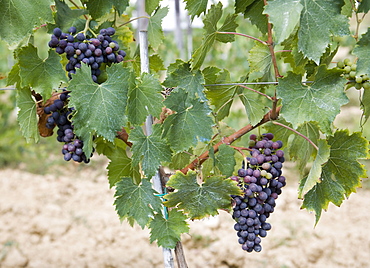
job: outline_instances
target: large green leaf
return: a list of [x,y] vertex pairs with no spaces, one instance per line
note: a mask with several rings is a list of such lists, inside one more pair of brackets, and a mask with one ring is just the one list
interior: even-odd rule
[[187,217],[180,211],[175,210],[171,209],[168,214],[168,219],[163,218],[160,214],[156,214],[153,219],[150,223],[150,243],[157,241],[158,246],[161,246],[165,248],[175,248],[176,244],[181,240],[181,233],[186,233],[190,230],[186,221]]
[[122,64],[115,64],[107,69],[108,78],[104,83],[100,84],[94,83],[91,77],[91,70],[87,65],[83,64],[81,68],[77,70],[70,83],[69,90],[71,90],[69,106],[77,110],[72,119],[78,136],[82,136],[82,134],[95,132],[109,141],[113,141],[117,134],[116,133],[126,124],[125,114],[127,99],[127,93],[129,88],[133,86],[133,73],[131,69],[122,67]]
[[137,124],[138,125],[143,123],[148,115],[150,114],[158,118],[162,110],[163,102],[163,97],[160,92],[162,91],[162,87],[160,83],[157,78],[152,75],[147,73],[143,73],[141,77],[137,82],[136,87],[130,89],[128,94],[129,100],[128,98],[127,112],[129,121],[133,124]]
[[37,48],[30,44],[26,47],[24,47],[18,52],[18,57],[20,69],[21,85],[23,87],[30,86],[36,92],[41,94],[44,100],[47,100],[51,95],[53,89],[57,89],[59,87],[60,83],[66,81],[66,76],[62,66],[60,62],[60,57],[57,53],[52,50],[49,50],[48,58],[43,60],[39,58],[37,52]]
[[168,137],[171,147],[175,153],[185,150],[197,144],[198,140],[203,141],[209,141],[211,138],[213,133],[212,129],[213,121],[209,115],[211,111],[206,103],[197,98],[191,98],[185,90],[181,89],[179,91],[173,92],[171,94],[165,101],[165,106],[176,112],[166,118],[164,122],[164,131],[163,136]]
[[157,125],[153,125],[153,132],[151,135],[147,136],[144,134],[142,128],[138,127],[131,131],[129,136],[129,140],[133,143],[132,150],[133,155],[132,157],[134,165],[138,165],[141,160],[142,162],[142,168],[145,174],[149,177],[154,176],[158,168],[162,161],[171,161],[171,151],[170,147],[166,142],[166,140],[161,137],[161,132],[162,130],[160,125],[156,124]]
[[23,39],[31,34],[34,27],[53,20],[50,6],[52,1],[48,0],[35,0],[31,1],[17,0],[0,0],[0,5],[1,9],[0,14],[0,38],[8,43],[12,47],[16,47]]
[[143,179],[140,185],[133,184],[132,178],[123,177],[122,180],[116,183],[116,189],[114,205],[118,214],[121,219],[130,218],[134,218],[139,225],[144,228],[154,216],[155,212],[157,213],[161,213],[162,205],[161,199],[154,194],[157,194],[153,189],[150,181],[146,179]]
[[276,43],[279,44],[289,37],[290,35],[295,29],[300,19],[301,12],[303,7],[299,0],[276,0],[274,1],[268,1],[268,5],[265,6],[265,11],[264,13],[269,15],[269,20],[273,25],[275,36]]
[[167,186],[174,188],[176,192],[172,192],[164,196],[167,201],[164,202],[167,207],[174,207],[176,206],[188,214],[189,218],[194,219],[200,219],[208,216],[217,215],[218,213],[217,209],[223,209],[230,208],[231,204],[230,199],[230,195],[235,194],[240,194],[240,188],[230,179],[226,179],[222,176],[218,176],[208,177],[202,185],[198,184],[196,172],[190,171],[185,175],[179,171],[172,175],[167,183]]
[[192,68],[197,70],[201,66],[205,58],[212,46],[216,39],[217,40],[223,42],[230,42],[234,41],[235,36],[222,36],[222,34],[218,34],[217,31],[224,32],[235,32],[236,27],[238,26],[235,21],[237,15],[229,15],[226,19],[221,27],[217,29],[217,22],[221,19],[223,11],[223,7],[221,1],[216,5],[212,5],[208,12],[203,21],[204,25],[203,29],[205,30],[201,45],[196,49],[192,57]]
[[162,21],[163,19],[167,14],[169,10],[166,6],[157,10],[156,11],[152,17],[150,17],[148,24],[148,30],[147,28],[148,34],[148,40],[150,44],[153,48],[158,48],[158,47],[162,42],[164,38],[162,27]]
[[277,87],[277,94],[279,98],[282,98],[282,105],[281,113],[288,122],[292,123],[293,127],[296,128],[305,122],[313,121],[317,121],[322,131],[326,133],[331,133],[331,125],[336,116],[340,111],[340,107],[348,102],[348,99],[343,90],[346,80],[341,75],[341,70],[327,70],[325,65],[319,67],[314,83],[307,85],[302,85],[302,76],[291,72],[288,73],[287,77],[279,80],[279,84]]
[[19,110],[17,119],[19,124],[22,135],[25,137],[27,142],[38,142],[40,137],[37,126],[38,118],[36,112],[36,104],[31,94],[31,90],[27,87],[23,88],[17,88],[16,103]]
[[264,115],[266,110],[266,101],[265,97],[248,89],[243,89],[240,98],[245,108],[249,121],[250,124],[254,125],[260,122]]
[[321,55],[325,52],[326,48],[331,41],[331,36],[341,36],[350,34],[349,29],[349,22],[347,17],[341,14],[341,8],[343,4],[343,1],[333,0],[318,0],[314,1],[310,0],[300,0],[303,7],[298,35],[298,42],[299,50],[308,58],[312,60],[317,64],[319,64]]
[[368,28],[368,31],[364,34],[362,36],[357,45],[354,49],[353,52],[358,58],[356,72],[357,70],[357,75],[361,75],[366,74],[370,75],[370,28]]
[[318,145],[318,151],[307,178],[304,179],[304,181],[301,181],[299,189],[299,196],[297,197],[301,198],[318,183],[320,182],[321,175],[322,171],[322,167],[328,160],[330,153],[330,148],[327,143],[326,140],[319,140]]
[[236,163],[234,155],[235,154],[235,150],[229,146],[225,144],[221,144],[218,149],[218,151],[215,155],[214,160],[214,165],[219,169],[220,173],[226,177],[230,177],[232,174],[234,170]]
[[189,94],[189,96],[198,97],[205,102],[207,100],[204,94],[204,80],[202,74],[199,70],[191,70],[189,63],[178,60],[167,68],[169,73],[163,84],[167,87],[171,88],[172,87],[176,87],[185,89]]
[[304,197],[302,208],[315,211],[316,215],[316,224],[321,216],[322,209],[326,210],[330,201],[331,202],[339,207],[346,196],[348,198],[351,193],[356,192],[356,188],[361,186],[361,179],[367,176],[363,165],[358,162],[359,159],[366,158],[368,155],[368,141],[361,136],[361,133],[354,133],[350,136],[348,130],[337,130],[334,135],[328,138],[328,146],[330,146],[330,155],[328,160],[322,169],[321,182],[316,184]]
[[364,90],[361,102],[361,108],[363,111],[363,123],[365,123],[368,119],[370,115],[370,90]]
[[261,32],[261,33],[266,34],[267,32],[267,27],[268,21],[266,15],[264,14],[263,13],[265,5],[264,6],[264,1],[256,0],[254,0],[252,4],[248,6],[244,12],[244,17],[249,19],[250,20],[252,24],[256,25],[257,27]]

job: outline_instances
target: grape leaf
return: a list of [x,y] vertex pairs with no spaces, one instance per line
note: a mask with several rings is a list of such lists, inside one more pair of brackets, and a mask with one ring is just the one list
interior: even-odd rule
[[289,37],[294,30],[300,19],[300,15],[303,8],[299,0],[277,0],[273,1],[269,1],[265,8],[264,14],[268,14],[270,22],[273,24],[273,28],[275,33],[275,40],[276,44],[279,44]]
[[220,36],[223,34],[218,34],[217,31],[228,32],[235,32],[236,27],[238,26],[235,21],[236,15],[228,16],[222,26],[218,30],[217,25],[218,22],[221,18],[223,13],[222,8],[223,7],[221,1],[216,5],[212,5],[205,17],[203,21],[204,25],[203,29],[205,30],[202,41],[202,43],[195,51],[192,57],[192,68],[197,70],[201,66],[205,58],[212,46],[216,39],[217,40],[223,42],[230,42],[234,41],[235,36]]
[[155,49],[161,44],[164,37],[162,28],[161,24],[163,19],[167,14],[169,10],[166,6],[157,10],[156,11],[154,15],[150,17],[148,24],[148,30],[147,28],[148,36],[148,40],[151,46]]
[[326,140],[319,140],[318,145],[318,151],[309,173],[307,177],[304,181],[304,183],[301,183],[299,189],[299,193],[298,198],[302,198],[306,193],[314,187],[316,183],[321,183],[320,179],[322,171],[322,167],[328,160],[330,153],[330,148],[327,143]]
[[341,70],[327,70],[325,65],[319,67],[314,83],[308,86],[302,85],[302,76],[291,72],[288,73],[287,77],[279,80],[279,84],[277,87],[277,94],[279,98],[282,98],[282,104],[281,115],[296,128],[300,124],[310,121],[317,121],[322,131],[326,133],[331,133],[331,125],[336,116],[340,111],[340,107],[348,102],[348,99],[343,91],[346,80],[341,75]]
[[76,26],[75,21],[81,16],[87,13],[86,10],[82,9],[70,9],[69,7],[64,1],[56,0],[55,4],[57,11],[55,15],[55,20],[56,24],[54,25],[49,25],[53,27],[59,27],[61,30],[66,32],[71,26]]
[[264,115],[266,110],[266,106],[265,97],[252,91],[248,89],[243,89],[240,98],[245,108],[249,121],[250,124],[254,125],[260,122],[261,119]]
[[259,42],[255,42],[255,46],[249,51],[249,55],[248,59],[250,66],[250,76],[261,78],[262,81],[273,81],[273,76],[272,69],[273,71],[272,59],[269,47]]
[[191,154],[192,150],[189,150],[189,152],[182,152],[178,153],[173,156],[171,161],[169,164],[169,168],[177,170],[179,170],[185,167],[190,161]]
[[147,136],[144,134],[142,128],[138,127],[132,130],[129,136],[129,139],[133,144],[131,149],[133,154],[132,158],[133,160],[133,165],[138,165],[142,159],[142,168],[145,174],[148,177],[154,176],[158,168],[162,161],[171,161],[171,151],[169,146],[166,142],[166,140],[161,137],[161,133],[162,129],[160,125],[156,124],[157,125],[153,125],[153,132],[151,135]]
[[149,15],[153,13],[152,12],[159,6],[159,2],[162,0],[145,0],[145,10]]
[[315,225],[317,224],[321,216],[322,210],[323,209],[326,211],[330,202],[338,206],[340,206],[343,200],[344,195],[345,191],[341,185],[332,178],[332,174],[327,172],[328,171],[324,170],[321,176],[322,183],[318,183],[304,196],[304,200],[301,209],[305,208],[309,211],[314,211],[316,220],[315,221]]
[[93,19],[97,19],[103,17],[105,14],[110,12],[113,6],[118,11],[120,15],[124,12],[129,5],[129,0],[89,0],[86,4],[88,10]]
[[133,178],[135,182],[139,183],[141,176],[139,170],[139,166],[132,163],[132,159],[127,156],[126,150],[120,147],[116,147],[112,154],[109,157],[110,161],[107,167],[108,171],[108,176],[109,184],[111,188],[119,181],[120,181],[122,177],[128,177]]
[[[225,86],[220,85],[216,86],[209,86],[205,88],[207,88],[206,95],[209,100],[211,104],[215,106],[214,111],[216,115],[216,119],[220,121],[229,115],[230,110],[231,106],[234,101],[234,97],[237,93],[237,86]],[[216,84],[220,84],[231,83],[230,73],[226,70],[221,70],[215,67],[206,67],[202,72],[204,76],[205,83],[209,85]]]
[[358,58],[357,64],[356,75],[361,75],[366,74],[370,75],[370,28],[368,28],[368,31],[364,34],[363,34],[361,38],[358,42],[356,46],[353,50],[353,54],[355,54]]
[[320,217],[322,209],[326,210],[330,201],[339,207],[346,195],[347,199],[352,192],[356,192],[356,188],[361,186],[361,179],[367,176],[364,166],[358,162],[358,159],[365,158],[368,156],[368,141],[361,136],[361,133],[356,132],[349,136],[349,130],[339,130],[334,133],[334,135],[328,138],[328,144],[330,147],[330,155],[328,161],[322,168],[321,183],[317,183],[304,197],[302,208],[315,211],[316,215],[316,224]]
[[165,119],[163,137],[172,137],[168,140],[175,153],[188,149],[188,148],[197,144],[198,139],[202,141],[207,141],[211,139],[213,133],[212,129],[213,121],[209,115],[211,111],[206,103],[201,101],[199,98],[191,98],[185,90],[181,89],[179,91],[173,92],[171,94],[164,102],[168,108],[176,112],[176,113],[170,115]]
[[56,89],[59,87],[60,83],[66,81],[66,76],[62,66],[60,62],[60,57],[57,53],[52,50],[49,50],[48,58],[43,60],[39,58],[37,52],[37,48],[30,44],[26,47],[24,47],[19,51],[18,56],[19,64],[20,68],[21,86],[22,87],[30,86],[36,92],[41,94],[44,100],[49,99],[51,95],[52,89]]
[[148,115],[150,114],[158,118],[162,110],[163,101],[163,97],[161,94],[162,87],[159,81],[152,75],[147,73],[143,73],[141,77],[137,82],[136,87],[130,89],[128,95],[127,113],[129,121],[133,124],[139,125],[143,123]]
[[36,111],[36,104],[31,94],[31,90],[27,87],[23,88],[18,88],[17,91],[16,100],[17,106],[19,110],[17,119],[19,123],[20,129],[22,134],[26,139],[27,142],[38,142],[40,137],[38,131],[37,123],[38,119]]
[[251,5],[247,7],[244,13],[244,17],[249,19],[250,20],[252,24],[256,25],[259,30],[263,33],[267,33],[267,27],[268,21],[266,15],[263,14],[264,8],[264,1],[256,0],[251,4]]
[[255,0],[235,0],[235,12],[238,13],[244,13],[247,7],[251,5]]
[[71,90],[69,106],[75,108],[76,112],[72,119],[78,136],[82,136],[83,133],[90,133],[94,132],[110,141],[114,140],[116,133],[126,124],[125,112],[127,101],[127,93],[129,88],[133,86],[133,73],[131,69],[122,67],[122,64],[115,64],[107,68],[108,79],[102,84],[93,83],[91,76],[91,70],[87,65],[83,64],[77,71],[70,83],[69,90]]
[[299,49],[307,58],[312,60],[317,64],[319,64],[321,55],[325,52],[326,48],[331,41],[330,35],[341,36],[350,34],[349,29],[349,22],[347,17],[341,14],[342,1],[334,0],[319,0],[315,1],[307,0],[300,0],[303,7],[298,35],[298,45]]
[[222,175],[226,177],[230,177],[232,174],[234,170],[236,163],[234,155],[235,154],[235,150],[229,146],[225,144],[221,144],[218,149],[218,151],[215,155],[214,164],[220,171]]
[[156,192],[153,190],[151,182],[147,179],[143,179],[140,185],[134,184],[131,178],[124,177],[122,180],[116,183],[116,189],[114,205],[116,206],[116,210],[120,218],[123,219],[129,217],[133,217],[141,227],[143,229],[149,222],[154,216],[154,212],[161,213],[162,205],[161,199],[157,196],[155,196]]
[[185,89],[189,94],[189,96],[198,97],[205,102],[207,100],[204,94],[204,80],[202,74],[199,70],[190,70],[190,64],[186,62],[180,61],[179,60],[175,63],[170,65],[168,69],[169,74],[163,84],[165,86],[170,88],[172,87],[176,87]]
[[173,249],[176,245],[181,239],[180,235],[183,233],[186,233],[190,230],[186,221],[187,217],[180,211],[177,211],[173,209],[168,212],[168,219],[164,219],[160,214],[156,214],[153,219],[150,223],[150,243],[157,241],[158,246],[161,246],[165,248],[169,248]]
[[20,74],[19,76],[20,71],[20,67],[18,63],[15,63],[10,71],[8,75],[7,80],[6,86],[10,86],[16,84],[17,84],[18,87],[20,87],[21,79]]
[[0,38],[8,43],[11,48],[15,48],[23,39],[31,35],[33,28],[47,22],[51,22],[53,19],[51,10],[50,5],[50,0],[35,0],[31,1],[15,0],[0,0],[1,11],[0,22]]
[[217,209],[225,209],[230,208],[231,204],[230,199],[230,195],[234,194],[239,195],[240,193],[240,189],[232,179],[225,179],[221,176],[208,177],[201,186],[197,182],[197,176],[195,171],[189,171],[186,176],[182,172],[178,171],[173,175],[172,175],[167,183],[167,186],[174,188],[176,192],[171,192],[163,197],[168,200],[163,203],[168,207],[176,207],[185,211],[191,219],[200,219],[208,216],[217,215],[218,213]]
[[[293,139],[290,143],[289,154],[292,160],[296,160],[298,169],[301,171],[301,175],[303,175],[305,168],[307,164],[310,160],[312,156],[313,156],[317,153],[313,146],[306,140],[298,135],[294,135]],[[297,131],[307,137],[315,144],[317,144],[320,136],[319,129],[317,123],[313,122],[307,122],[297,127]]]
[[200,14],[206,11],[208,0],[184,0],[186,3],[186,8],[191,16],[192,21],[193,20],[195,16],[200,16]]

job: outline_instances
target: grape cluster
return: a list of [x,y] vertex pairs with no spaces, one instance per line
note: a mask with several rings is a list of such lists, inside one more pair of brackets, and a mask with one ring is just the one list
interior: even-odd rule
[[68,60],[68,62],[65,67],[70,79],[73,77],[70,75],[76,73],[76,68],[80,68],[82,63],[87,64],[91,69],[92,79],[94,82],[98,82],[98,78],[101,74],[101,70],[100,68],[103,63],[109,64],[122,62],[126,55],[126,51],[120,50],[119,45],[111,36],[115,34],[115,29],[111,27],[100,30],[100,34],[93,38],[87,39],[84,33],[80,32],[76,34],[76,28],[72,26],[69,28],[68,33],[63,33],[60,28],[55,28],[49,42],[49,47],[54,48],[57,53],[61,54],[65,53]]
[[262,251],[261,238],[266,237],[267,231],[271,229],[271,224],[266,221],[269,216],[273,212],[276,205],[275,201],[282,192],[281,188],[286,184],[285,178],[282,174],[282,163],[285,161],[284,156],[284,151],[279,150],[283,145],[281,141],[272,141],[275,136],[271,133],[266,133],[258,140],[255,134],[251,134],[249,147],[251,156],[246,158],[242,168],[238,170],[238,176],[234,176],[230,179],[236,180],[243,191],[245,195],[239,196],[233,195],[233,217],[236,221],[234,228],[237,232],[239,238],[238,242],[242,245],[242,249],[248,252],[254,251],[258,252]]
[[364,90],[369,90],[370,88],[370,79],[368,75],[364,75],[356,76],[356,73],[357,65],[350,60],[350,59],[347,58],[342,61],[337,62],[337,66],[338,68],[343,70],[343,77],[351,81],[348,85],[348,88],[353,86],[354,87],[359,90],[362,88],[366,89]]
[[64,92],[60,94],[58,99],[54,100],[54,101],[51,105],[44,108],[44,112],[51,115],[47,119],[46,128],[52,129],[56,126],[58,127],[57,134],[57,141],[64,143],[63,147],[62,152],[64,156],[64,160],[68,161],[72,159],[77,162],[83,162],[88,163],[89,161],[86,156],[82,149],[83,147],[83,142],[74,134],[73,129],[74,128],[69,118],[74,108],[68,108],[66,104],[69,98],[68,91],[64,91]]

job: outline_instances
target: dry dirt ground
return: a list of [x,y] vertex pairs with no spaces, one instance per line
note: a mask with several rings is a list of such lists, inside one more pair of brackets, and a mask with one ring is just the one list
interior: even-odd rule
[[[149,244],[149,231],[136,226],[132,229],[125,221],[121,224],[112,206],[113,202],[114,189],[109,189],[104,171],[76,168],[67,175],[37,175],[17,170],[0,170],[0,268],[26,267],[39,268],[56,268],[71,267],[75,268],[140,267],[163,267],[162,250],[154,244]],[[270,219],[273,228],[262,242],[263,250],[259,253],[245,253],[238,244],[231,217],[224,211],[218,217],[190,223],[191,231],[183,236],[183,245],[189,268],[240,268],[244,267],[265,268],[272,267],[291,268],[335,268],[340,267],[363,268],[370,267],[370,190],[361,189],[344,202],[340,209],[330,204],[328,212],[324,213],[318,225],[314,229],[314,215],[300,209],[301,202],[296,197],[297,180],[288,178],[288,185],[278,200],[277,207]]]

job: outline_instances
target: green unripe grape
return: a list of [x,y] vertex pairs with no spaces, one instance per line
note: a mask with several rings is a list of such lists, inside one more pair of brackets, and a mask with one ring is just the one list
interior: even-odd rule
[[267,179],[271,179],[272,178],[272,174],[271,173],[267,173],[266,176]]
[[349,76],[351,78],[355,78],[356,76],[356,72],[354,71],[350,71]]
[[116,44],[114,42],[110,42],[109,45],[109,47],[113,48],[111,49],[115,48]]
[[349,66],[345,66],[344,69],[345,73],[350,73],[351,71],[351,67]]
[[338,61],[340,62],[337,62],[337,67],[341,69],[344,68],[345,65],[344,64],[342,61]]
[[265,170],[261,170],[261,176],[264,177],[266,176],[268,172]]
[[356,83],[360,83],[359,84],[363,82],[363,78],[361,77],[356,77],[356,80],[355,78]]
[[350,59],[346,58],[344,61],[344,64],[348,66],[351,66],[352,65],[352,61],[351,63]]
[[350,78],[349,74],[344,74],[344,78],[349,79]]
[[370,88],[370,82],[368,81],[367,81],[362,84],[362,85],[365,90],[369,90]]
[[251,147],[255,146],[256,142],[257,141],[251,140],[249,142],[249,147]]
[[358,90],[362,88],[362,83],[356,83],[355,86],[356,89]]
[[357,67],[357,64],[353,64],[352,66],[351,64],[351,69],[352,71],[356,71]]
[[364,81],[369,80],[370,79],[368,75],[366,74],[364,75],[362,75],[363,82]]

